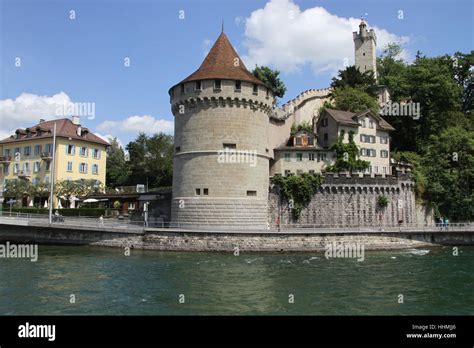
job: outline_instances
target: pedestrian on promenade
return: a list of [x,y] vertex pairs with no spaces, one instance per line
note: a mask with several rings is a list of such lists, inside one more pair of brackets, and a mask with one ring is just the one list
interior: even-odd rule
[[446,217],[444,222],[446,227],[446,230],[450,229],[449,228],[449,219]]
[[443,219],[440,215],[439,222],[439,226],[440,232],[442,230],[443,226]]
[[277,216],[276,223],[278,231],[279,233],[280,231],[280,218],[278,217]]
[[104,219],[102,214],[99,218],[99,227],[104,227]]

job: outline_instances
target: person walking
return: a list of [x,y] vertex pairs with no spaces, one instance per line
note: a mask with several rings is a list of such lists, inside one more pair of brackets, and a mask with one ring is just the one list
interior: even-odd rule
[[104,227],[104,219],[102,214],[99,218],[99,227]]
[[449,228],[449,219],[446,217],[444,221],[446,229],[446,232]]

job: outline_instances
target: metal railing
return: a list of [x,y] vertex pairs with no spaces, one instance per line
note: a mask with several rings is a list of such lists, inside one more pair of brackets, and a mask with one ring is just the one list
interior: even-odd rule
[[[282,224],[279,226],[275,224],[264,226],[252,222],[239,224],[229,224],[214,222],[205,223],[199,222],[151,222],[147,224],[143,221],[122,220],[115,218],[106,218],[53,215],[53,225],[61,225],[74,227],[84,227],[102,229],[112,229],[125,232],[128,230],[139,231],[147,229],[151,230],[156,229],[203,230],[239,231],[251,232],[254,231],[262,232],[266,231],[275,232],[318,233],[359,232],[363,233],[372,232],[376,233],[385,232],[441,232],[474,231],[474,222],[463,222],[444,224],[422,225],[424,224],[408,224],[387,226],[373,225],[357,225],[349,226],[341,224]],[[46,214],[40,214],[13,212],[3,210],[0,215],[0,218],[4,218],[33,221],[39,223],[49,223],[49,216]]]
[[[145,225],[143,221],[138,221],[120,220],[113,218],[105,218],[101,219],[96,217],[79,217],[75,216],[53,215],[52,218],[52,226],[62,226],[79,227],[94,228],[98,230],[103,229],[109,230],[111,229],[124,232],[131,231],[143,231]],[[6,218],[16,220],[26,220],[41,224],[49,224],[49,215],[45,214],[38,214],[14,212],[3,211],[0,218]]]

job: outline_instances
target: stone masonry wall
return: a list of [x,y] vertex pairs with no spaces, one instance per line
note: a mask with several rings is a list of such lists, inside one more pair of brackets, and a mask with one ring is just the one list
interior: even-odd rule
[[[281,215],[281,224],[308,224],[320,226],[348,227],[357,226],[398,226],[400,221],[402,226],[411,226],[419,224],[429,225],[432,220],[427,216],[422,222],[420,216],[416,211],[415,197],[413,189],[413,183],[407,178],[385,177],[334,177],[327,175],[324,182],[308,206],[304,208],[298,221],[293,220],[291,211],[288,206],[288,202],[278,200],[277,190],[274,186],[269,195],[269,221],[272,226],[276,223],[279,210]],[[377,207],[377,198],[382,195],[388,197],[388,206],[382,210]]]

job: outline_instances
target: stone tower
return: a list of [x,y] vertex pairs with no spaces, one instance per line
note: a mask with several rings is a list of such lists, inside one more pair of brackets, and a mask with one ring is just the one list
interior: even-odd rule
[[375,33],[373,29],[367,30],[367,26],[366,21],[362,20],[359,26],[359,32],[353,32],[353,38],[355,46],[355,65],[362,73],[370,70],[374,72],[374,76],[377,80],[376,59],[376,37]]
[[169,90],[171,107],[175,120],[172,215],[172,221],[184,226],[195,226],[235,228],[249,227],[256,228],[266,228],[267,220],[270,150],[269,145],[269,118],[274,100],[271,90],[249,72],[229,41],[226,35],[222,32],[204,60],[199,69]]

